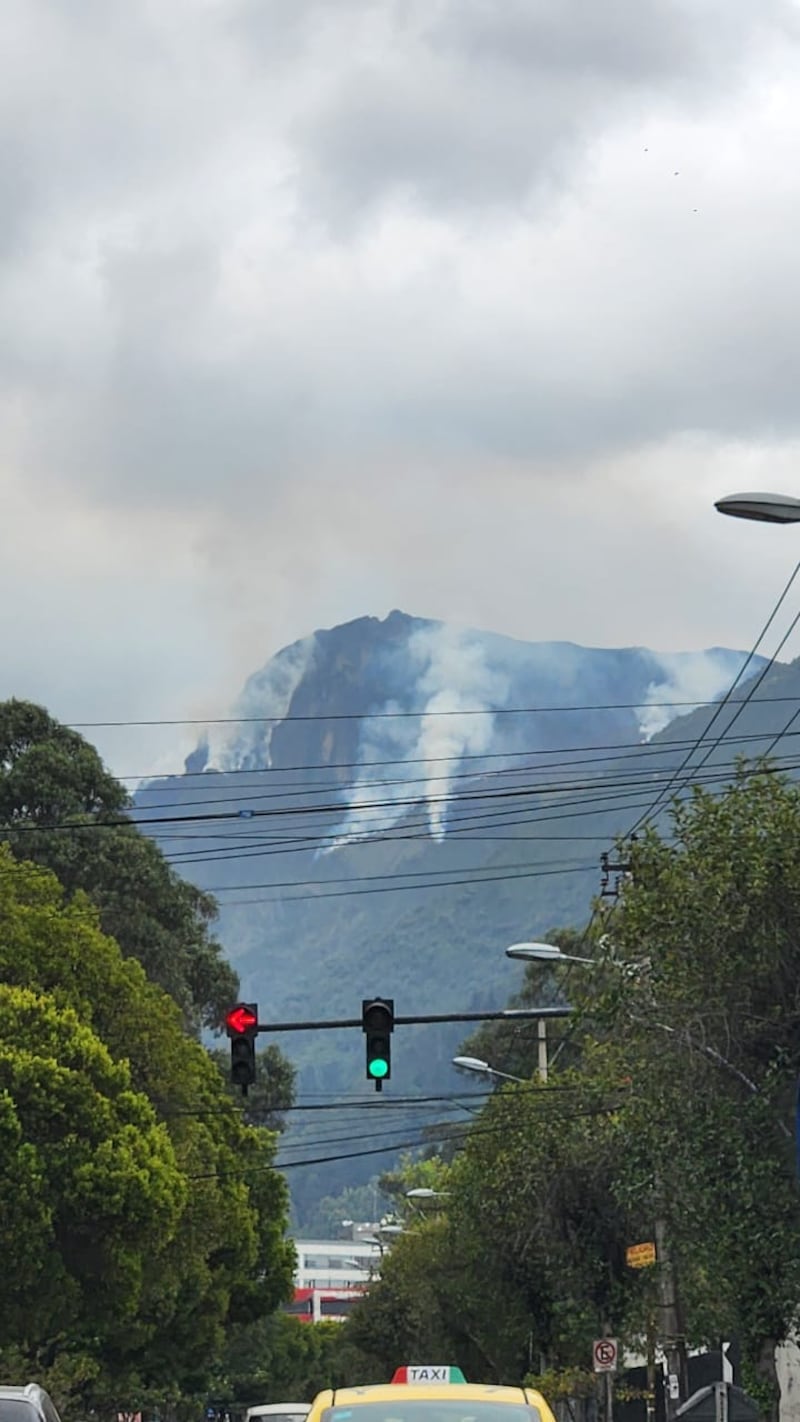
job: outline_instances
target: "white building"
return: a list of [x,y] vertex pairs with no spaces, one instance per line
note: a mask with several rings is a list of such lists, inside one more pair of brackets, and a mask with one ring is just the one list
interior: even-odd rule
[[379,1273],[381,1252],[377,1243],[358,1238],[330,1240],[294,1240],[297,1257],[295,1284],[296,1289],[332,1289],[363,1288]]

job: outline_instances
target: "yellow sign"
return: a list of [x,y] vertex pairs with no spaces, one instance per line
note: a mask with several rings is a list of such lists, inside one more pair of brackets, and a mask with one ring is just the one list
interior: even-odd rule
[[656,1263],[656,1248],[654,1243],[648,1242],[631,1246],[626,1249],[626,1261],[629,1267],[636,1268],[644,1268]]

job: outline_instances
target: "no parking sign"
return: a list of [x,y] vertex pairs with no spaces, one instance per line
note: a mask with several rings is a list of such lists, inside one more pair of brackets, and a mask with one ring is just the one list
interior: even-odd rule
[[617,1370],[618,1352],[618,1344],[616,1339],[608,1338],[604,1338],[593,1341],[593,1371],[598,1372],[613,1372]]

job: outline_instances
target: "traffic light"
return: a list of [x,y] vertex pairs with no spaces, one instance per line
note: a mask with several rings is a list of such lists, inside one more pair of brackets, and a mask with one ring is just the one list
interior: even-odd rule
[[239,1003],[226,1014],[226,1032],[231,1041],[231,1080],[233,1084],[240,1087],[243,1095],[247,1095],[248,1087],[256,1081],[255,1039],[258,1029],[258,1009],[256,1003]]
[[362,1000],[362,1027],[366,1040],[366,1070],[367,1078],[375,1083],[376,1090],[381,1091],[383,1081],[391,1077],[391,1036],[394,1026],[394,1000],[377,998]]

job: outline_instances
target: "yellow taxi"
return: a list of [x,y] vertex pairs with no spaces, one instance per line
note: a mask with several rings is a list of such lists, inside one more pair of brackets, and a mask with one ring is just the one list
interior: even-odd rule
[[551,1409],[539,1393],[529,1388],[467,1383],[460,1368],[438,1364],[399,1367],[390,1383],[340,1388],[321,1392],[314,1400],[306,1422],[556,1422]]

